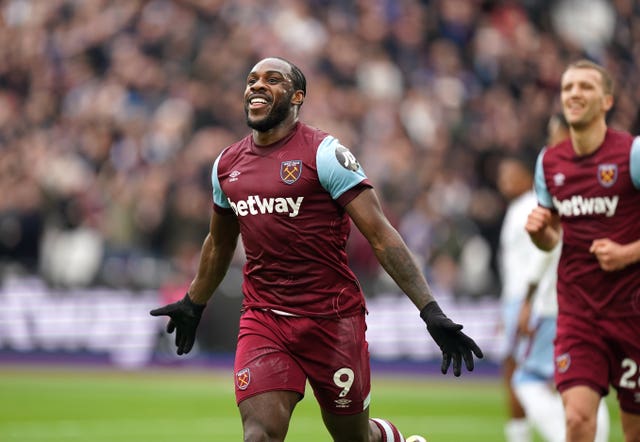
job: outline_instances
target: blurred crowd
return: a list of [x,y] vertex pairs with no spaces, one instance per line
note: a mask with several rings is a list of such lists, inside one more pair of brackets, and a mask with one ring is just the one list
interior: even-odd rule
[[[246,75],[258,59],[277,54],[299,65],[308,78],[308,92],[301,119],[336,135],[356,155],[381,196],[386,212],[421,262],[435,289],[457,296],[497,295],[500,282],[495,270],[496,245],[506,202],[495,187],[496,165],[502,156],[516,152],[534,156],[545,143],[547,118],[558,109],[559,78],[566,63],[585,56],[610,68],[617,82],[616,104],[610,115],[610,125],[637,133],[640,71],[640,6],[633,0],[277,0],[266,2],[239,0],[0,0],[0,265],[3,274],[38,275],[55,287],[107,286],[133,288],[182,287],[191,280],[212,207],[210,168],[221,149],[247,134],[242,99]],[[384,290],[386,282],[361,236],[355,231],[350,240],[350,259],[370,297]]]

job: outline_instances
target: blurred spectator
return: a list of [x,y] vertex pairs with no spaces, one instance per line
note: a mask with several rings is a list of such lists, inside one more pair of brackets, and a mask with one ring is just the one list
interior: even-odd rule
[[[427,271],[447,263],[447,290],[457,297],[500,293],[494,257],[506,201],[496,190],[496,157],[532,150],[543,144],[547,116],[556,108],[556,89],[561,69],[569,59],[586,56],[604,63],[615,74],[620,96],[610,118],[612,126],[638,132],[640,12],[636,2],[620,0],[614,2],[570,0],[529,0],[525,1],[461,0],[449,1],[277,0],[264,5],[245,0],[6,0],[0,3],[0,206],[0,265],[4,271],[43,275],[51,284],[65,286],[108,285],[138,288],[182,285],[199,250],[193,243],[204,235],[211,203],[210,174],[212,162],[222,148],[248,131],[242,123],[242,76],[261,56],[282,55],[301,66],[313,83],[306,102],[315,124],[336,133],[355,153],[370,177],[378,184],[385,209]],[[376,264],[360,248],[354,234],[350,257],[371,297],[383,289]]]

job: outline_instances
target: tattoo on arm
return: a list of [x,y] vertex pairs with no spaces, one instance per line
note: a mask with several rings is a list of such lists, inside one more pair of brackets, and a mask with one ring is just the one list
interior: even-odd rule
[[430,302],[435,300],[432,294],[429,286],[423,274],[412,256],[406,246],[400,245],[395,245],[386,247],[376,252],[377,257],[382,266],[392,278],[418,308],[420,309]]

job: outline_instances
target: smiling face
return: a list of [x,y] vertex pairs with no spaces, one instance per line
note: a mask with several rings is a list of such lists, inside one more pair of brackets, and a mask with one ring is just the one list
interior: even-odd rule
[[259,132],[266,132],[283,123],[289,118],[293,123],[297,116],[297,108],[302,102],[304,95],[302,91],[295,89],[291,77],[291,66],[283,60],[272,58],[268,58],[257,63],[248,75],[244,95],[244,107],[248,126]]
[[579,130],[592,126],[593,123],[604,119],[607,112],[613,105],[613,98],[610,92],[606,91],[602,74],[597,69],[586,67],[571,67],[564,72],[562,77],[561,88],[561,100],[563,108],[563,112],[568,123],[573,128]]

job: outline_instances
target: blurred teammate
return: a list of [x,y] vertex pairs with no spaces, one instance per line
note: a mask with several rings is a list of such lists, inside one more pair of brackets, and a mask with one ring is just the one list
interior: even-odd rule
[[[557,278],[557,267],[560,256],[561,241],[551,251],[545,254],[543,260],[531,260],[527,262],[528,290],[519,315],[518,328],[521,335],[531,337],[526,353],[513,375],[512,384],[515,394],[523,407],[528,421],[547,442],[565,442],[565,423],[561,397],[553,385],[554,360],[553,355],[553,343],[556,334],[557,306],[556,284]],[[547,146],[552,147],[569,137],[569,128],[563,115],[558,113],[549,120]],[[609,416],[605,401],[601,400],[598,412],[596,442],[607,442],[609,431]]]
[[609,73],[597,64],[583,60],[568,66],[561,79],[561,104],[570,129],[570,138],[551,149],[544,149],[539,155],[536,170],[536,189],[540,206],[533,210],[527,219],[526,228],[535,244],[543,250],[552,250],[562,239],[562,249],[557,273],[558,315],[555,349],[555,382],[564,403],[567,442],[593,441],[596,433],[597,410],[601,399],[612,385],[617,391],[623,431],[627,442],[640,441],[640,280],[640,190],[640,138],[607,127],[605,116],[613,104],[613,82]]
[[152,315],[169,315],[168,332],[176,332],[177,353],[189,352],[202,311],[226,273],[239,236],[243,242],[247,260],[244,267],[243,304],[235,363],[235,391],[243,426],[244,441],[283,441],[294,409],[303,396],[308,380],[320,405],[323,420],[334,441],[404,441],[402,436],[390,421],[369,418],[370,386],[369,354],[365,334],[365,300],[359,284],[347,263],[345,248],[351,220],[368,240],[381,264],[420,311],[429,331],[443,352],[442,370],[445,374],[452,363],[454,374],[459,377],[463,360],[468,370],[474,369],[473,354],[482,358],[480,347],[443,314],[404,242],[383,214],[376,194],[353,154],[330,135],[297,121],[306,94],[306,81],[300,69],[280,58],[267,58],[257,63],[247,77],[244,100],[247,123],[253,134],[226,148],[214,162],[212,177],[214,207],[209,234],[204,241],[198,271],[183,300],[152,311]]
[[498,166],[497,187],[508,202],[500,233],[499,266],[502,285],[501,297],[502,321],[502,368],[505,388],[507,395],[507,409],[509,418],[505,426],[505,437],[508,442],[527,442],[531,440],[530,428],[523,408],[513,390],[511,380],[517,364],[523,356],[527,338],[518,334],[517,323],[518,315],[527,291],[526,273],[532,261],[544,259],[544,254],[533,245],[526,231],[522,228],[530,211],[537,205],[533,184],[533,159],[529,161],[525,156],[510,155],[502,158]]

